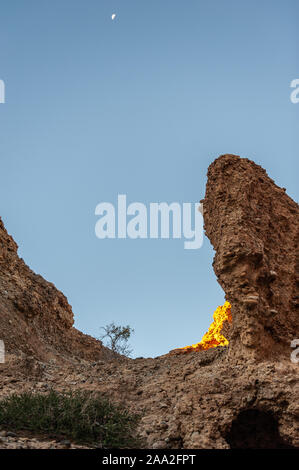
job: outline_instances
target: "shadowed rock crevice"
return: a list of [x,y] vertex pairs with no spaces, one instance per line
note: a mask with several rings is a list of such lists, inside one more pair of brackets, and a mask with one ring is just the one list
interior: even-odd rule
[[285,442],[279,433],[278,423],[273,413],[265,411],[253,409],[249,409],[240,412],[236,419],[232,423],[231,430],[226,434],[226,439],[231,449],[283,449],[292,448],[292,446]]

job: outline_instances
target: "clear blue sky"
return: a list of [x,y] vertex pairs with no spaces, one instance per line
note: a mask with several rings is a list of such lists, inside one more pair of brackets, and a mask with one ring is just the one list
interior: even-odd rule
[[[29,266],[64,292],[73,308],[76,328],[98,337],[99,327],[113,321],[135,327],[135,334],[131,341],[135,356],[156,356],[176,347],[198,342],[211,323],[213,310],[224,301],[224,294],[218,284],[212,268],[213,251],[207,238],[200,250],[183,250],[183,240],[100,240],[95,237],[95,207],[100,201],[116,202],[117,194],[127,194],[129,202],[198,202],[204,195],[207,166],[221,153],[235,153],[252,159],[266,168],[270,176],[294,198],[298,197],[298,120],[299,106],[290,102],[290,82],[299,76],[298,0],[187,0],[13,0],[0,3],[0,78],[6,83],[6,104],[0,104],[0,154],[1,162],[0,213],[8,229],[19,245],[19,252]],[[117,16],[113,22],[110,15],[115,12]]]

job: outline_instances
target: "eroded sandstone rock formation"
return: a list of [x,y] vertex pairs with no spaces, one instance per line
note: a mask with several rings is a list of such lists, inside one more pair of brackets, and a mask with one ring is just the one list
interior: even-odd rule
[[[9,352],[5,364],[0,364],[0,396],[27,390],[47,392],[50,387],[60,391],[84,389],[106,393],[111,398],[140,413],[142,417],[138,430],[147,448],[189,448],[299,447],[298,364],[292,363],[290,341],[299,336],[297,314],[298,300],[296,263],[298,235],[298,206],[267,175],[263,169],[251,161],[232,155],[220,156],[209,168],[206,194],[204,200],[204,215],[206,232],[216,251],[214,266],[216,275],[226,294],[226,298],[232,305],[232,326],[224,332],[230,342],[228,347],[218,347],[182,355],[174,353],[155,358],[122,359],[114,357],[97,341],[73,329],[73,314],[67,300],[54,286],[32,272],[17,255],[17,247],[0,222],[0,331]],[[14,442],[2,443],[0,447],[20,445],[16,437]]]
[[13,353],[23,352],[41,359],[58,358],[62,355],[95,359],[103,355],[110,356],[110,352],[102,346],[101,342],[76,330],[73,326],[74,321],[72,309],[64,295],[52,284],[33,272],[17,254],[18,247],[12,237],[8,234],[0,218],[0,339],[4,340],[6,351]]
[[209,166],[205,198],[203,202],[205,227],[206,233],[216,252],[213,265],[218,280],[225,292],[226,298],[232,305],[233,328],[230,337],[229,353],[231,358],[247,359],[251,358],[259,360],[266,357],[279,358],[282,354],[289,355],[290,343],[298,334],[298,266],[299,216],[298,205],[285,193],[285,189],[280,188],[268,176],[264,169],[250,160],[233,155],[223,155]]

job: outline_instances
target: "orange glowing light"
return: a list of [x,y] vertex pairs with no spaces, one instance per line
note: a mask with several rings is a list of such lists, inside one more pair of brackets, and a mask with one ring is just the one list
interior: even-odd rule
[[200,342],[192,345],[179,348],[181,350],[186,350],[186,352],[193,351],[198,351],[210,349],[210,348],[220,346],[228,346],[229,342],[221,333],[222,328],[225,321],[232,322],[231,308],[231,304],[226,301],[223,306],[218,306],[213,315],[213,322],[210,326],[208,331],[205,334]]

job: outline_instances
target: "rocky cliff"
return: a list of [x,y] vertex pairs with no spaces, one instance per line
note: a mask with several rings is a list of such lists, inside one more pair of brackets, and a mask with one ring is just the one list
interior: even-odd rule
[[1,334],[0,339],[4,340],[6,351],[17,354],[22,352],[40,359],[60,358],[64,356],[70,358],[78,356],[84,358],[95,359],[104,356],[111,356],[110,351],[103,347],[101,342],[81,333],[73,327],[74,320],[72,309],[64,295],[52,284],[33,272],[17,254],[18,247],[12,237],[8,235],[1,219],[0,220],[0,330]]
[[249,160],[233,155],[223,155],[209,166],[205,197],[203,201],[205,226],[206,233],[216,252],[213,265],[217,278],[232,306],[233,327],[230,337],[229,355],[233,359],[255,358],[260,360],[266,357],[279,358],[283,355],[289,356],[291,340],[298,335],[298,250],[299,232],[298,205],[286,194],[285,189],[277,186],[262,167]]
[[[0,326],[2,336],[10,353],[5,364],[0,365],[0,388],[2,396],[15,391],[32,390],[47,391],[50,386],[60,391],[81,388],[103,392],[142,415],[139,432],[148,448],[276,448],[299,447],[298,364],[291,361],[291,341],[298,336],[298,282],[297,277],[298,205],[267,176],[266,172],[252,161],[232,155],[223,155],[210,165],[205,196],[203,202],[206,233],[215,249],[214,270],[231,306],[232,324],[225,333],[230,345],[182,354],[178,351],[155,358],[123,359],[111,357],[100,343],[74,330],[72,311],[66,299],[54,286],[32,272],[17,255],[17,246],[0,223]],[[21,362],[16,354],[20,351],[25,355]],[[6,446],[19,446],[18,439]]]

